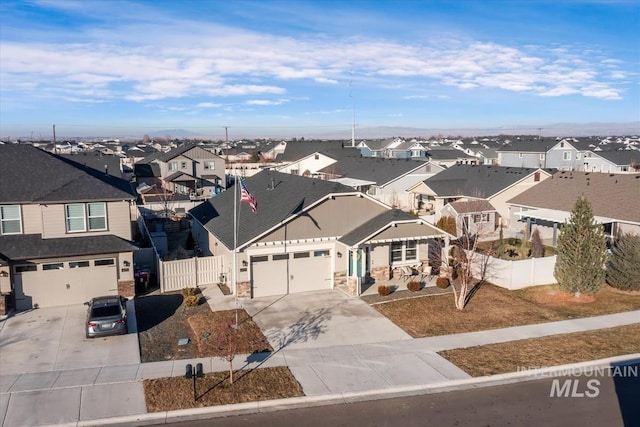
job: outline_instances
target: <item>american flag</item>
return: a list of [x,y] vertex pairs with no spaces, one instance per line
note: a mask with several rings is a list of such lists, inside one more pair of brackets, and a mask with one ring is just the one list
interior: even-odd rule
[[257,202],[255,198],[252,193],[251,193],[247,187],[245,182],[244,179],[240,179],[241,197],[241,202],[247,202],[250,206],[251,209],[253,213],[257,213]]

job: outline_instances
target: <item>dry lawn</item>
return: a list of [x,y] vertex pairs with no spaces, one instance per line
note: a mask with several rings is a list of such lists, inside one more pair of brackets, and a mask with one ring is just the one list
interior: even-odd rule
[[580,362],[627,354],[640,353],[640,323],[631,325],[585,332],[567,334],[466,348],[445,351],[438,353],[474,377],[512,372],[522,369],[551,366]]
[[143,381],[147,411],[154,412],[232,404],[255,401],[278,399],[303,396],[302,388],[286,366],[234,372],[234,384],[228,384],[228,372],[219,372],[207,374],[202,378],[196,379],[196,386],[198,399],[194,402],[193,380],[182,377],[165,378],[148,380]]
[[[222,352],[215,343],[215,335],[217,331],[231,323],[235,325],[235,310],[219,311],[208,311],[200,311],[186,318],[186,322],[189,326],[191,330],[191,337],[198,349],[198,353],[199,357],[222,356]],[[237,334],[238,344],[238,354],[246,353],[267,352],[274,351],[260,329],[251,318],[245,310],[238,310],[238,323],[240,327],[233,332]]]
[[464,310],[460,311],[455,308],[452,294],[409,299],[373,305],[373,307],[415,338],[478,331],[600,315],[640,309],[640,295],[631,295],[618,293],[607,287],[601,290],[590,303],[584,298],[577,300],[558,291],[557,285],[541,286],[518,291],[511,291],[488,284],[485,284],[477,290]]

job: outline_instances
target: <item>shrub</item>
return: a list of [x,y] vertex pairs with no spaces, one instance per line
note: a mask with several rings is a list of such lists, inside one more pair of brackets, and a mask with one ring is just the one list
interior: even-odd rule
[[407,289],[413,292],[416,292],[420,290],[421,289],[421,285],[420,282],[416,281],[410,281],[407,285]]
[[612,252],[606,275],[607,281],[611,286],[621,290],[634,291],[640,290],[640,235],[630,234],[625,234],[617,241],[615,246],[612,248]]
[[195,295],[188,295],[190,296],[186,296],[183,300],[184,305],[187,307],[194,307],[200,304],[200,297]]
[[391,287],[387,285],[379,285],[377,289],[380,296],[387,296],[391,294]]
[[535,258],[539,258],[544,256],[544,248],[539,232],[538,228],[535,228],[532,234],[531,239],[531,257]]
[[181,295],[185,298],[196,295],[197,292],[197,288],[193,287],[187,287],[189,288],[184,288],[180,290]]
[[449,287],[450,285],[450,280],[446,277],[438,277],[436,280],[436,285],[438,288],[445,289]]

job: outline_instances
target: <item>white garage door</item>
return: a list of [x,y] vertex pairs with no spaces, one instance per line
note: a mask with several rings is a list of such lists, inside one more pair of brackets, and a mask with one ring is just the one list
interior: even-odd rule
[[287,294],[329,289],[332,287],[331,266],[331,257],[329,249],[318,251],[306,251],[255,257],[251,257],[253,291],[252,296],[257,297]]
[[96,296],[117,294],[117,280],[116,261],[113,257],[104,259],[66,262],[56,262],[16,266],[16,290],[22,289],[22,292],[16,292],[16,305],[18,310],[30,309],[36,304],[40,307],[63,305],[82,303]]

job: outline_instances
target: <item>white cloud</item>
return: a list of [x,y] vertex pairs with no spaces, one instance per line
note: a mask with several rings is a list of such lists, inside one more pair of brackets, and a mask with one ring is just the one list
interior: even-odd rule
[[198,103],[196,106],[200,108],[218,108],[222,107],[222,104],[209,102],[201,102],[203,103]]

